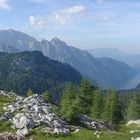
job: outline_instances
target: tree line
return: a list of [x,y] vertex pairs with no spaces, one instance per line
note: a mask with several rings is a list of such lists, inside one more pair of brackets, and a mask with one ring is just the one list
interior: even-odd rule
[[63,92],[63,95],[60,102],[61,109],[59,111],[60,115],[61,115],[68,121],[72,123],[76,123],[79,114],[82,114],[87,115],[94,119],[101,120],[102,120],[110,124],[117,124],[123,121],[135,120],[140,118],[140,109],[137,96],[133,95],[134,96],[130,98],[128,103],[124,105],[125,99],[121,98],[117,92],[116,90],[110,89],[103,91],[101,88],[95,87],[86,79],[82,79],[80,86],[75,86],[70,83],[66,84],[65,88]]

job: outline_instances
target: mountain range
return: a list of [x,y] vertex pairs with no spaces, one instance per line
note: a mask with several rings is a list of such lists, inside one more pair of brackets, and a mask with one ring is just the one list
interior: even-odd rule
[[[0,43],[5,44],[9,46],[14,46],[14,48],[20,52],[25,51],[32,51],[36,50],[40,51],[46,56],[54,60],[56,60],[64,64],[66,63],[70,65],[78,71],[85,77],[86,77],[92,81],[92,82],[97,84],[105,88],[111,87],[112,88],[120,89],[131,79],[136,76],[137,73],[135,69],[128,65],[122,62],[108,58],[104,58],[100,59],[101,58],[96,58],[91,54],[87,51],[75,48],[75,47],[68,45],[63,41],[57,38],[55,38],[50,41],[44,39],[40,41],[36,40],[35,38],[28,35],[24,33],[10,29],[8,30],[1,30],[0,33]],[[6,49],[3,49],[3,52],[7,52]],[[13,51],[10,52],[13,53]]]

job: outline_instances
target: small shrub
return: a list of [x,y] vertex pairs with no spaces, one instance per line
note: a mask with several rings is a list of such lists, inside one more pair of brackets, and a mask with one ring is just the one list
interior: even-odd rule
[[30,88],[27,92],[27,97],[32,96],[35,94],[33,92]]
[[51,99],[50,95],[47,91],[43,93],[43,97],[46,99],[44,100],[51,101]]

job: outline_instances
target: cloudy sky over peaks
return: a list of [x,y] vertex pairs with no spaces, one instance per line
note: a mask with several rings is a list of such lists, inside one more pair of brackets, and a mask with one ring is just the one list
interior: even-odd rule
[[13,28],[13,29],[23,31],[30,34],[39,39],[44,38],[50,39],[56,36],[72,45],[83,49],[90,48],[113,47],[117,48],[133,53],[140,52],[140,0],[23,0],[0,0],[0,29],[4,29]]

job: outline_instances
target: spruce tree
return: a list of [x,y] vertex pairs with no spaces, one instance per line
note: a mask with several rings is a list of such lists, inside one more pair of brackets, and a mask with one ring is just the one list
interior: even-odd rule
[[107,121],[108,123],[110,120],[110,115],[111,117],[110,112],[110,104],[111,98],[111,94],[110,90],[108,90],[104,99],[104,106],[103,115],[102,113],[103,120]]
[[121,120],[122,120],[121,107],[118,94],[117,95],[116,91],[112,90],[108,90],[108,92],[105,99],[104,115],[105,116],[103,116],[106,121],[112,124],[117,123]]
[[62,98],[60,103],[61,107],[61,109],[60,113],[65,119],[71,123],[73,123],[76,119],[77,115],[77,111],[76,106],[77,108],[77,103],[76,98],[77,100],[76,95],[76,91],[75,87],[71,84],[70,83],[66,85],[64,90]]
[[122,120],[121,108],[121,104],[120,103],[118,94],[114,91],[112,94],[111,110],[111,116],[112,116],[111,120],[112,118],[111,122],[113,123],[117,123],[121,120]]
[[79,111],[83,114],[89,115],[91,111],[92,99],[93,101],[92,96],[93,90],[94,88],[90,82],[86,79],[83,79],[81,82],[80,86],[80,90],[78,98],[79,104],[80,104]]
[[93,117],[95,119],[100,119],[101,118],[101,114],[103,109],[102,108],[102,101],[103,103],[102,96],[102,90],[100,89],[96,89],[98,90],[93,91],[93,99],[91,111],[91,117]]

